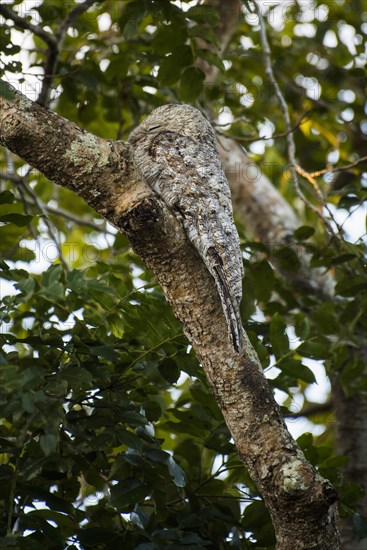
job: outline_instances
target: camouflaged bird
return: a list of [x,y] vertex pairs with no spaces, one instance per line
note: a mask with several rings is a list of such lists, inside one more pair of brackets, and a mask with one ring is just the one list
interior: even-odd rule
[[164,202],[182,224],[188,238],[198,252],[215,281],[220,297],[230,336],[236,351],[240,351],[243,332],[239,309],[242,295],[243,264],[238,234],[233,219],[230,191],[226,178],[222,170],[219,156],[215,146],[215,136],[211,125],[198,110],[188,105],[168,104],[153,111],[131,135],[129,140],[134,149],[134,157],[135,163],[147,184]]

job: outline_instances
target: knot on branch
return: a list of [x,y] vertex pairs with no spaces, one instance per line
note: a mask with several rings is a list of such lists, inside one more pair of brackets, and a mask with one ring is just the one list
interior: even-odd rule
[[297,457],[292,457],[281,467],[282,481],[282,487],[284,492],[290,496],[297,496],[308,491],[314,485],[314,472],[306,462]]
[[339,496],[336,490],[331,483],[327,480],[323,483],[322,491],[326,503],[330,506],[337,502],[339,500]]
[[156,198],[153,196],[146,197],[127,211],[124,212],[119,218],[117,222],[118,227],[128,236],[140,232],[152,231],[163,215],[159,204]]

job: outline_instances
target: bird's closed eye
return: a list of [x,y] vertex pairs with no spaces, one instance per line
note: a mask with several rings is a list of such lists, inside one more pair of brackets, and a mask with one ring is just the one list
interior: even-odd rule
[[149,132],[161,127],[161,125],[159,124],[151,126],[148,128],[148,132]]

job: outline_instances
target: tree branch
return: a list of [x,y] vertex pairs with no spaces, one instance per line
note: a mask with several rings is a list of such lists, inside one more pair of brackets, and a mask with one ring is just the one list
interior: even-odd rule
[[[324,217],[322,210],[314,206],[305,196],[301,189],[298,177],[298,173],[305,172],[298,164],[296,157],[296,148],[292,129],[292,125],[289,110],[283,94],[273,72],[271,51],[267,36],[265,21],[260,8],[256,0],[253,1],[259,19],[260,27],[260,33],[263,50],[265,66],[265,70],[270,83],[273,87],[280,104],[281,109],[287,130],[286,138],[287,142],[288,156],[290,164],[290,169],[297,194],[307,206],[307,207],[318,215],[324,224],[331,236],[335,235],[332,227],[328,221]],[[317,185],[313,185],[321,205],[327,208],[330,215],[332,215],[328,208],[324,197]]]
[[4,5],[0,5],[0,13],[5,19],[12,20],[17,27],[22,29],[31,31],[34,34],[43,40],[51,49],[57,47],[57,41],[55,37],[51,34],[44,30],[41,26],[32,24],[32,23],[16,14],[16,13]]
[[[217,130],[217,134],[222,135],[230,139],[236,140],[237,142],[252,143],[256,141],[267,141],[279,139],[285,137],[287,137],[289,133],[294,133],[303,123],[308,113],[312,111],[312,109],[307,110],[298,121],[291,129],[284,132],[276,133],[269,137],[263,137],[259,136],[253,137],[242,136],[230,135],[223,132]],[[218,126],[215,124],[214,122],[214,126]]]
[[85,0],[84,2],[76,6],[65,18],[61,23],[56,32],[54,37],[54,41],[52,44],[48,44],[49,48],[47,53],[44,71],[44,78],[43,78],[41,91],[37,100],[40,105],[46,106],[49,100],[49,96],[56,70],[59,54],[61,50],[65,36],[69,28],[79,15],[80,15],[89,9],[97,0]]
[[288,418],[296,419],[301,418],[308,417],[324,413],[328,413],[332,412],[333,408],[333,401],[328,401],[324,403],[310,403],[303,409],[299,411],[291,412],[287,413],[284,417]]
[[364,156],[354,162],[338,167],[339,166],[327,168],[314,172],[308,174],[313,178],[318,177],[319,177],[325,174],[334,173],[342,171],[348,170],[357,166],[362,163],[367,162],[367,156]]
[[[96,231],[114,235],[114,233],[107,231],[105,227],[85,218],[81,218],[59,207],[55,208],[44,204],[42,204],[42,207],[47,213],[64,218],[76,224],[91,228]],[[6,173],[0,174],[1,179],[7,180],[17,185],[20,185],[20,180],[24,179],[14,173]],[[34,200],[29,200],[24,196],[24,203],[28,206],[37,206]]]

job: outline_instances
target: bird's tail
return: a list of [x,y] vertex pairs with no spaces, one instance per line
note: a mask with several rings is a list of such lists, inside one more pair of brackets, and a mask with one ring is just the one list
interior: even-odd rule
[[228,329],[235,350],[238,354],[242,348],[243,338],[243,332],[242,323],[240,315],[239,305],[235,295],[231,291],[222,260],[217,251],[213,247],[209,247],[208,253],[213,259],[213,275],[218,289],[227,323]]

